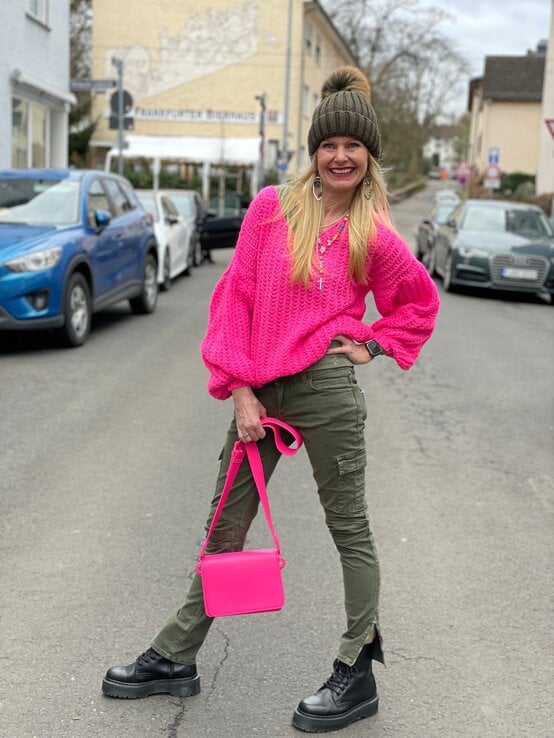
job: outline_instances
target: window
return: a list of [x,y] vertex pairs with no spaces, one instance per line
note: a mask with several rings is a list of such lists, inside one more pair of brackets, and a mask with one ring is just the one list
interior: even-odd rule
[[50,114],[48,109],[40,105],[17,98],[12,98],[12,166],[16,168],[43,167],[49,166],[49,153],[48,146]]
[[90,186],[88,198],[87,211],[89,224],[94,227],[96,224],[94,215],[96,210],[102,210],[110,212],[110,208],[106,194],[99,179],[94,179]]
[[127,198],[127,197],[116,181],[111,179],[104,179],[104,185],[108,193],[108,195],[112,204],[111,211],[115,217],[119,216],[132,209],[133,207]]
[[321,39],[319,35],[316,35],[315,50],[315,61],[317,65],[320,65],[321,61]]
[[27,0],[27,12],[33,17],[41,21],[42,23],[47,24],[48,20],[48,0]]
[[305,116],[309,116],[311,112],[310,105],[311,100],[310,99],[310,90],[308,86],[304,84],[303,88],[302,103],[302,114]]
[[27,168],[28,164],[27,158],[28,142],[28,104],[20,100],[14,98],[12,101],[12,166],[16,168]]
[[304,40],[305,50],[306,54],[311,55],[312,43],[312,27],[308,20],[305,23],[305,32]]

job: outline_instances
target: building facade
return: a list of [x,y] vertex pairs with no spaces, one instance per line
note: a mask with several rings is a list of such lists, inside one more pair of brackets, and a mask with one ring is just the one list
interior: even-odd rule
[[545,67],[545,52],[530,52],[525,56],[486,56],[484,74],[482,78],[472,80],[470,86],[469,107],[470,117],[469,162],[476,174],[482,176],[492,154],[502,172],[509,173],[519,172],[536,176],[539,159],[539,126],[541,118],[543,83]]
[[312,112],[319,98],[322,83],[330,70],[342,64],[357,64],[351,52],[318,2],[295,0],[167,0],[161,5],[145,0],[93,0],[93,78],[116,78],[115,59],[123,61],[123,87],[130,97],[133,129],[125,132],[125,149],[118,147],[117,131],[109,127],[118,96],[110,92],[95,97],[94,116],[101,118],[92,141],[95,167],[122,154],[129,160],[149,160],[155,168],[176,162],[202,169],[204,192],[215,171],[242,169],[250,172],[250,187],[255,190],[264,172],[295,173],[307,163],[306,139]]
[[71,104],[76,100],[70,92],[69,67],[69,0],[55,2],[47,0],[3,0],[0,4],[0,118],[0,168],[67,167],[68,116]]
[[552,193],[551,215],[554,223],[554,0],[550,0],[551,4],[550,17],[550,26],[543,89],[541,118],[539,122],[539,160],[536,183],[536,194]]

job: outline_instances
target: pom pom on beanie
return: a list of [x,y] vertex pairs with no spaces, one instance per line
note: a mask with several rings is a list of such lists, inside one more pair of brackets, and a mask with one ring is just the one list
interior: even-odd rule
[[308,135],[308,148],[310,156],[314,155],[321,141],[332,136],[346,136],[354,138],[364,143],[373,158],[379,161],[381,156],[381,138],[375,112],[370,102],[370,90],[368,81],[358,68],[345,66],[337,69],[329,76],[322,86],[320,102],[313,113],[311,126]]

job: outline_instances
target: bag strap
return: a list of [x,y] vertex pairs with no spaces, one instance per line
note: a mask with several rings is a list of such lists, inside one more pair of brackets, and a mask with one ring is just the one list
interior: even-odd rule
[[[199,555],[200,559],[204,556],[211,534],[217,523],[243,460],[247,455],[253,477],[264,511],[265,517],[277,550],[280,554],[280,545],[278,537],[273,525],[266,488],[263,466],[258,447],[256,442],[245,443],[239,440],[234,444],[224,486],[210,525],[207,535],[202,545]],[[295,455],[302,445],[302,438],[298,431],[286,423],[275,418],[262,418],[261,425],[273,431],[276,445],[281,454],[289,456]],[[293,436],[296,446],[288,446],[284,441],[281,435],[280,429],[284,429]]]

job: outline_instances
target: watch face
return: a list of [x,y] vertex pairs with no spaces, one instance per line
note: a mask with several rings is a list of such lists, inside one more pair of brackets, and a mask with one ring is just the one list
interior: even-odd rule
[[371,356],[373,357],[384,354],[383,348],[375,340],[371,340],[365,343],[365,344]]

